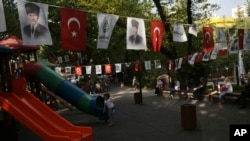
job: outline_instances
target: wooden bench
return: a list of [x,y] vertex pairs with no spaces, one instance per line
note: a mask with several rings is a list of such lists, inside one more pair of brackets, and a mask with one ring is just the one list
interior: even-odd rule
[[[230,93],[226,95],[225,95],[224,99],[227,100],[235,100],[239,98],[240,94],[239,92],[232,92],[234,93]],[[219,98],[219,93],[216,93],[212,95],[209,95],[209,101],[213,102],[213,101],[217,100],[218,102]]]
[[[175,90],[175,95],[174,93],[175,97],[177,94],[181,100],[183,98],[186,99],[192,95],[193,91],[191,90],[190,90],[186,92],[182,90]],[[170,94],[170,90],[169,89],[165,89],[161,91],[161,94],[164,95],[169,95]]]

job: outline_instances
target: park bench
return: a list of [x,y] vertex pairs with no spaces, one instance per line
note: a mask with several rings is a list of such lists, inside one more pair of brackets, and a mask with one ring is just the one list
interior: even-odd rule
[[[224,100],[237,100],[239,98],[240,94],[240,92],[235,92],[227,94],[224,98],[226,99]],[[212,102],[220,100],[219,99],[219,93],[215,93],[217,94],[209,95],[209,100]]]
[[[184,98],[185,99],[191,96],[193,92],[194,91],[190,90],[186,92],[187,94],[186,96],[185,93],[183,90],[175,90],[175,96],[179,96],[180,99]],[[170,89],[163,89],[162,91],[161,89],[161,94],[164,95],[169,95],[170,93]]]

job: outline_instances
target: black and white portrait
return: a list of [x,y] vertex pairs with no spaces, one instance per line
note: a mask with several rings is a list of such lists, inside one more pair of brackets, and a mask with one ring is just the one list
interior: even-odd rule
[[48,5],[44,4],[32,3],[30,2],[18,1],[18,7],[19,17],[21,25],[21,27],[23,42],[24,45],[52,45],[52,41],[50,33],[48,26],[48,17],[47,19],[48,11]]

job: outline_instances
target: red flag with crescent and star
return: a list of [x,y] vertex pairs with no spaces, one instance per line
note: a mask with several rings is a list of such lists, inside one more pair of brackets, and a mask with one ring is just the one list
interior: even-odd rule
[[238,44],[239,50],[242,50],[243,48],[244,34],[244,29],[238,29]]
[[150,21],[151,29],[151,38],[152,42],[153,52],[160,52],[161,47],[162,43],[162,41],[164,33],[164,29],[165,23],[161,21],[156,20],[152,20]]
[[86,12],[68,8],[60,8],[61,22],[61,34],[62,50],[84,51],[86,50],[86,20],[87,14]]
[[105,64],[105,74],[111,74],[112,73],[112,69],[111,64]]
[[203,52],[212,52],[214,49],[214,44],[213,35],[213,31],[212,27],[203,27]]

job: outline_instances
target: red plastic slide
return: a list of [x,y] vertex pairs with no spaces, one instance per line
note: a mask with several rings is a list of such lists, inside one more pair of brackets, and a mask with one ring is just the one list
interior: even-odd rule
[[0,106],[8,112],[25,125],[44,140],[51,141],[93,141],[92,127],[82,127],[73,125],[41,102],[27,91],[25,85],[26,87],[25,79],[17,79],[13,81],[13,93],[8,92],[0,93]]

